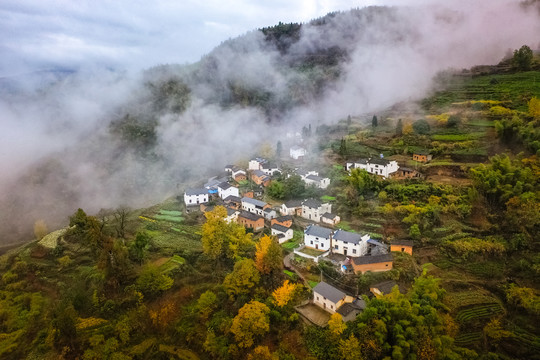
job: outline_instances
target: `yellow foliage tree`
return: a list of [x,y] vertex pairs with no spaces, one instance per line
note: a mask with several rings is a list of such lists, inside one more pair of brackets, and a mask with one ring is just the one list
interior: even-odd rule
[[293,298],[297,288],[297,284],[290,284],[289,280],[285,280],[282,286],[278,288],[273,292],[274,302],[277,306],[282,307],[286,306]]
[[213,210],[205,213],[206,221],[202,228],[202,238],[203,252],[212,259],[215,260],[223,256],[233,259],[237,259],[244,252],[253,246],[253,242],[251,238],[252,234],[247,234],[244,227],[234,222],[228,223],[225,220],[227,213],[226,209],[222,206],[218,206]]
[[151,320],[154,327],[159,330],[163,330],[167,328],[169,324],[173,321],[176,316],[177,312],[176,304],[172,301],[168,301],[163,304],[156,310],[149,310],[149,316]]
[[232,299],[236,296],[250,293],[251,289],[260,281],[260,275],[256,268],[253,260],[249,259],[244,259],[235,263],[233,271],[225,277],[223,284],[227,292]]
[[503,329],[501,325],[500,321],[498,318],[494,318],[485,326],[483,330],[485,335],[491,339],[491,340],[496,342],[502,339],[503,338],[513,337],[515,335],[511,332]]
[[239,311],[237,316],[233,320],[230,330],[234,335],[239,347],[248,348],[254,344],[254,337],[263,335],[269,331],[269,317],[270,309],[263,303],[256,301],[251,301],[243,306]]
[[344,360],[353,360],[364,359],[364,356],[362,354],[360,342],[359,343],[358,339],[352,335],[346,340],[341,340],[339,348],[340,358]]
[[346,326],[344,322],[343,321],[342,317],[339,313],[335,313],[333,314],[332,314],[328,323],[328,326],[330,331],[333,336],[337,337],[341,336],[341,335],[346,328]]
[[404,124],[403,129],[403,134],[406,135],[412,134],[414,131],[412,125],[412,123],[408,122]]
[[278,360],[279,358],[276,354],[272,354],[268,347],[266,346],[256,346],[252,353],[248,355],[247,359],[250,360]]
[[265,234],[256,245],[256,258],[255,263],[258,270],[263,274],[269,274],[276,270],[280,270],[282,266],[282,255],[281,248],[277,242],[272,238]]
[[528,103],[529,115],[535,118],[540,118],[540,99],[536,97],[532,97]]
[[37,220],[34,225],[34,233],[37,240],[41,240],[44,236],[48,234],[48,228],[44,220],[40,219],[41,220]]

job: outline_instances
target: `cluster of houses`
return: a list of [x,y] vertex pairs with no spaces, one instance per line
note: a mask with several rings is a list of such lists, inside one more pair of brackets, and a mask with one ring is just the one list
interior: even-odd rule
[[[346,162],[346,167],[347,171],[351,171],[353,169],[362,169],[367,171],[368,173],[380,176],[384,178],[395,178],[399,179],[418,178],[423,176],[417,171],[413,169],[399,166],[397,161],[384,159],[382,155],[378,158],[361,159],[354,161]],[[412,159],[418,162],[426,163],[432,160],[432,155],[427,151],[419,151],[414,153]]]

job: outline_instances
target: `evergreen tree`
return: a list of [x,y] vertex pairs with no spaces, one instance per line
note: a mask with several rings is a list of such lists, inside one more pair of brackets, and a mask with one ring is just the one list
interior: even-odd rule
[[276,147],[276,154],[277,158],[280,158],[282,153],[282,145],[281,141],[278,141]]
[[372,119],[372,127],[377,127],[378,125],[378,120],[376,115],[374,115]]
[[343,137],[341,140],[339,151],[339,153],[341,156],[345,156],[347,154],[346,141]]
[[397,136],[401,136],[403,133],[403,124],[402,119],[399,119],[396,126],[396,134]]

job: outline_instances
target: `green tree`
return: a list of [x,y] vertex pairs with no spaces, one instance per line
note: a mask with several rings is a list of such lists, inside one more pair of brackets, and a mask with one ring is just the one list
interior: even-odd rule
[[130,255],[132,259],[141,263],[142,263],[145,257],[145,252],[148,248],[150,241],[150,236],[145,232],[138,232],[135,238],[130,247]]
[[410,226],[409,231],[409,236],[414,239],[419,239],[421,235],[421,233],[418,224],[414,224]]
[[146,297],[154,297],[162,292],[167,290],[171,288],[173,284],[173,280],[166,275],[162,274],[158,267],[151,265],[147,265],[141,272],[139,276],[136,281],[136,288],[143,293]]
[[212,313],[217,307],[218,305],[217,297],[214,292],[208,290],[202,294],[197,301],[196,307],[199,314],[202,320],[207,320]]
[[397,136],[402,136],[403,134],[403,123],[401,117],[396,124],[396,129],[395,131]]
[[270,309],[264,304],[257,301],[251,301],[243,306],[239,311],[238,315],[233,320],[232,325],[230,330],[234,335],[239,347],[248,348],[253,346],[255,338],[263,335],[269,331],[270,327],[269,317]]
[[346,156],[347,154],[347,147],[345,138],[342,138],[340,143],[339,154],[342,156]]
[[430,130],[430,126],[428,122],[424,119],[420,119],[416,121],[412,124],[412,125],[414,132],[421,135],[426,134],[428,134]]
[[276,157],[279,158],[281,157],[282,153],[282,145],[281,141],[278,141],[276,147]]
[[223,284],[228,295],[233,299],[238,296],[249,294],[253,288],[257,285],[260,279],[260,275],[255,265],[255,262],[251,259],[243,259],[235,263],[233,271],[225,277]]
[[527,45],[523,45],[519,50],[515,50],[513,56],[512,60],[514,67],[521,71],[525,71],[530,70],[532,63],[533,57],[533,53],[531,49]]
[[275,199],[283,199],[285,195],[285,191],[283,183],[279,181],[272,181],[270,185],[267,189],[267,192],[269,196]]
[[304,182],[299,175],[291,175],[291,176],[283,180],[284,192],[284,199],[298,198],[302,198],[306,191],[306,187]]
[[378,125],[378,120],[376,115],[373,115],[372,120],[372,127],[377,127]]

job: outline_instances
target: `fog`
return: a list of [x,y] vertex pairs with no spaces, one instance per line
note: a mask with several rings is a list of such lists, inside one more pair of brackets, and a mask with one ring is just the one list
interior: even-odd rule
[[[540,29],[539,13],[533,4],[525,8],[514,1],[458,2],[397,7],[390,9],[373,8],[338,14],[328,20],[322,32],[320,26],[303,24],[298,40],[284,53],[265,42],[262,32],[255,31],[221,45],[195,65],[171,66],[144,72],[111,70],[89,65],[72,74],[50,73],[4,79],[0,84],[0,116],[2,127],[0,144],[0,243],[32,239],[32,223],[43,218],[51,229],[67,224],[67,217],[80,207],[91,213],[124,205],[136,207],[149,205],[181,192],[185,187],[202,183],[212,171],[220,171],[225,164],[248,159],[257,153],[264,142],[274,146],[289,128],[301,129],[306,124],[334,123],[348,115],[376,113],[398,102],[418,100],[431,90],[433,76],[439,71],[451,68],[459,69],[481,64],[495,64],[510,50],[526,44],[534,48],[538,45]],[[300,56],[333,46],[346,50],[347,54],[339,64],[339,75],[316,92],[309,76],[284,65]],[[153,112],[150,100],[152,95],[147,83],[159,76],[165,79],[172,77],[180,79],[190,88],[190,100],[184,112],[167,111]],[[111,123],[127,115],[141,119],[151,117],[155,123],[155,143],[143,152],[136,147],[130,146],[111,129]],[[293,105],[277,111],[223,101],[236,96],[226,85],[240,83],[247,89],[255,89],[269,95],[272,103],[283,104],[291,94],[296,94]]]

